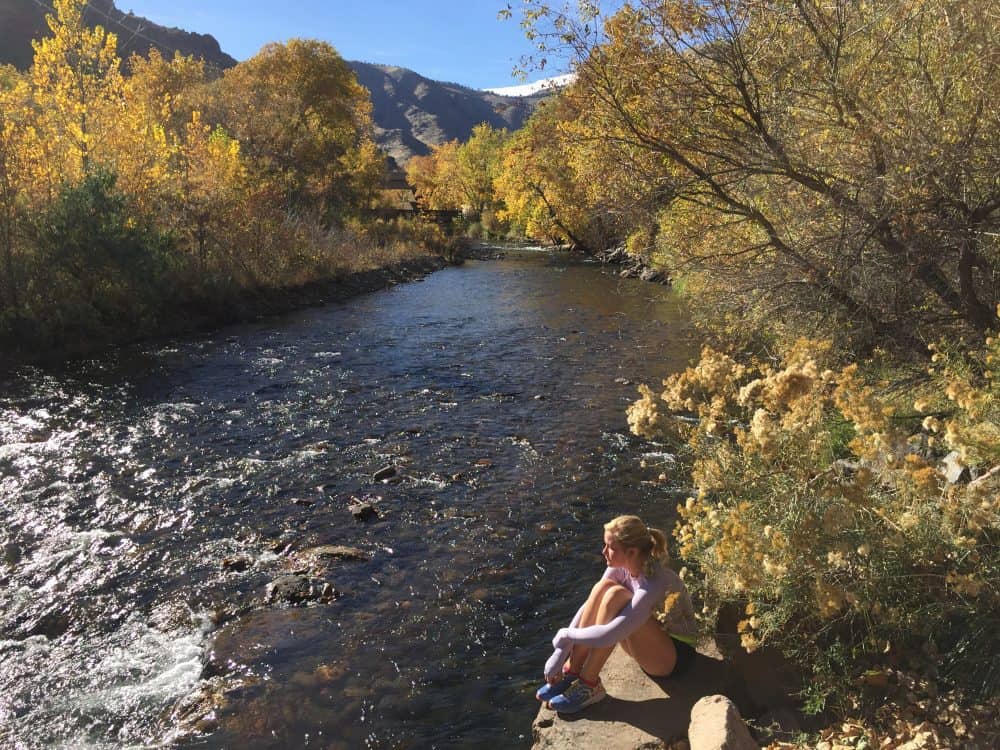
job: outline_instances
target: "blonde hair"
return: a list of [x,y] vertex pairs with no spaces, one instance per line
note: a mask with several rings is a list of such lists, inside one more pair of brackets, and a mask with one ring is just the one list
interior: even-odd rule
[[614,539],[626,549],[637,548],[645,558],[643,568],[645,575],[651,575],[655,570],[657,564],[666,565],[669,561],[669,555],[667,551],[665,534],[658,529],[646,526],[639,517],[632,515],[622,515],[613,519],[604,525],[604,530],[610,533]]

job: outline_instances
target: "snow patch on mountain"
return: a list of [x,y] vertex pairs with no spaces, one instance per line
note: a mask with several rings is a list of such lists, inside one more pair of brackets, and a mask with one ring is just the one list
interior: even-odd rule
[[570,84],[575,78],[575,73],[569,73],[540,80],[532,83],[513,86],[492,88],[483,89],[484,91],[495,94],[506,96],[518,97],[531,96],[550,89],[556,89]]

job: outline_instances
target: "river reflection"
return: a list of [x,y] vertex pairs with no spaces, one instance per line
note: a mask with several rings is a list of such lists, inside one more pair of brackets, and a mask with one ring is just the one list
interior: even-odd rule
[[[117,352],[100,361],[74,363],[54,372],[26,369],[4,383],[0,395],[0,554],[0,747],[122,747],[161,744],[186,747],[468,747],[492,742],[504,746],[529,746],[534,690],[550,638],[600,571],[601,523],[619,512],[638,512],[668,527],[675,499],[649,481],[671,466],[659,447],[629,437],[624,412],[639,381],[654,382],[685,364],[693,347],[677,300],[662,287],[621,279],[564,256],[529,252],[437,272],[422,282],[201,337]],[[330,603],[293,607],[263,603],[267,584],[280,575],[305,571],[340,594]],[[319,574],[298,556],[307,549],[328,544],[358,548],[367,560],[334,560]],[[186,704],[186,716],[201,720],[199,736],[179,734],[171,713],[179,697],[215,693],[214,703]],[[379,519],[359,523],[347,508],[359,498],[372,503]],[[397,475],[377,483],[371,474],[389,464]]]

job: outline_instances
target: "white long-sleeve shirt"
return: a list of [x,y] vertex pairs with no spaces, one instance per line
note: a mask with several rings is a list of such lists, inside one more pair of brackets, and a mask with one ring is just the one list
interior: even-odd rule
[[602,577],[624,586],[633,593],[631,601],[609,623],[578,627],[584,607],[579,609],[566,629],[560,632],[562,640],[546,663],[545,672],[547,676],[559,675],[572,645],[601,648],[613,645],[628,637],[649,620],[655,609],[666,602],[665,621],[667,632],[679,640],[694,643],[697,629],[690,597],[682,581],[675,571],[661,565],[652,576],[634,576],[625,568],[607,568]]

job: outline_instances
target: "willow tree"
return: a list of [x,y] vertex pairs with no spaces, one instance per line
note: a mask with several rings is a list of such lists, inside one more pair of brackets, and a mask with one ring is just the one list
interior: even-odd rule
[[589,123],[622,149],[646,150],[665,164],[659,244],[664,261],[697,280],[712,304],[737,316],[757,311],[759,320],[848,332],[851,337],[923,351],[926,338],[987,329],[1000,294],[1000,179],[1000,79],[995,41],[1000,20],[985,0],[879,0],[861,4],[846,0],[745,0],[692,3],[681,0],[640,0],[628,4],[595,32],[594,18],[553,12],[541,3],[528,2],[535,30],[573,49]]

